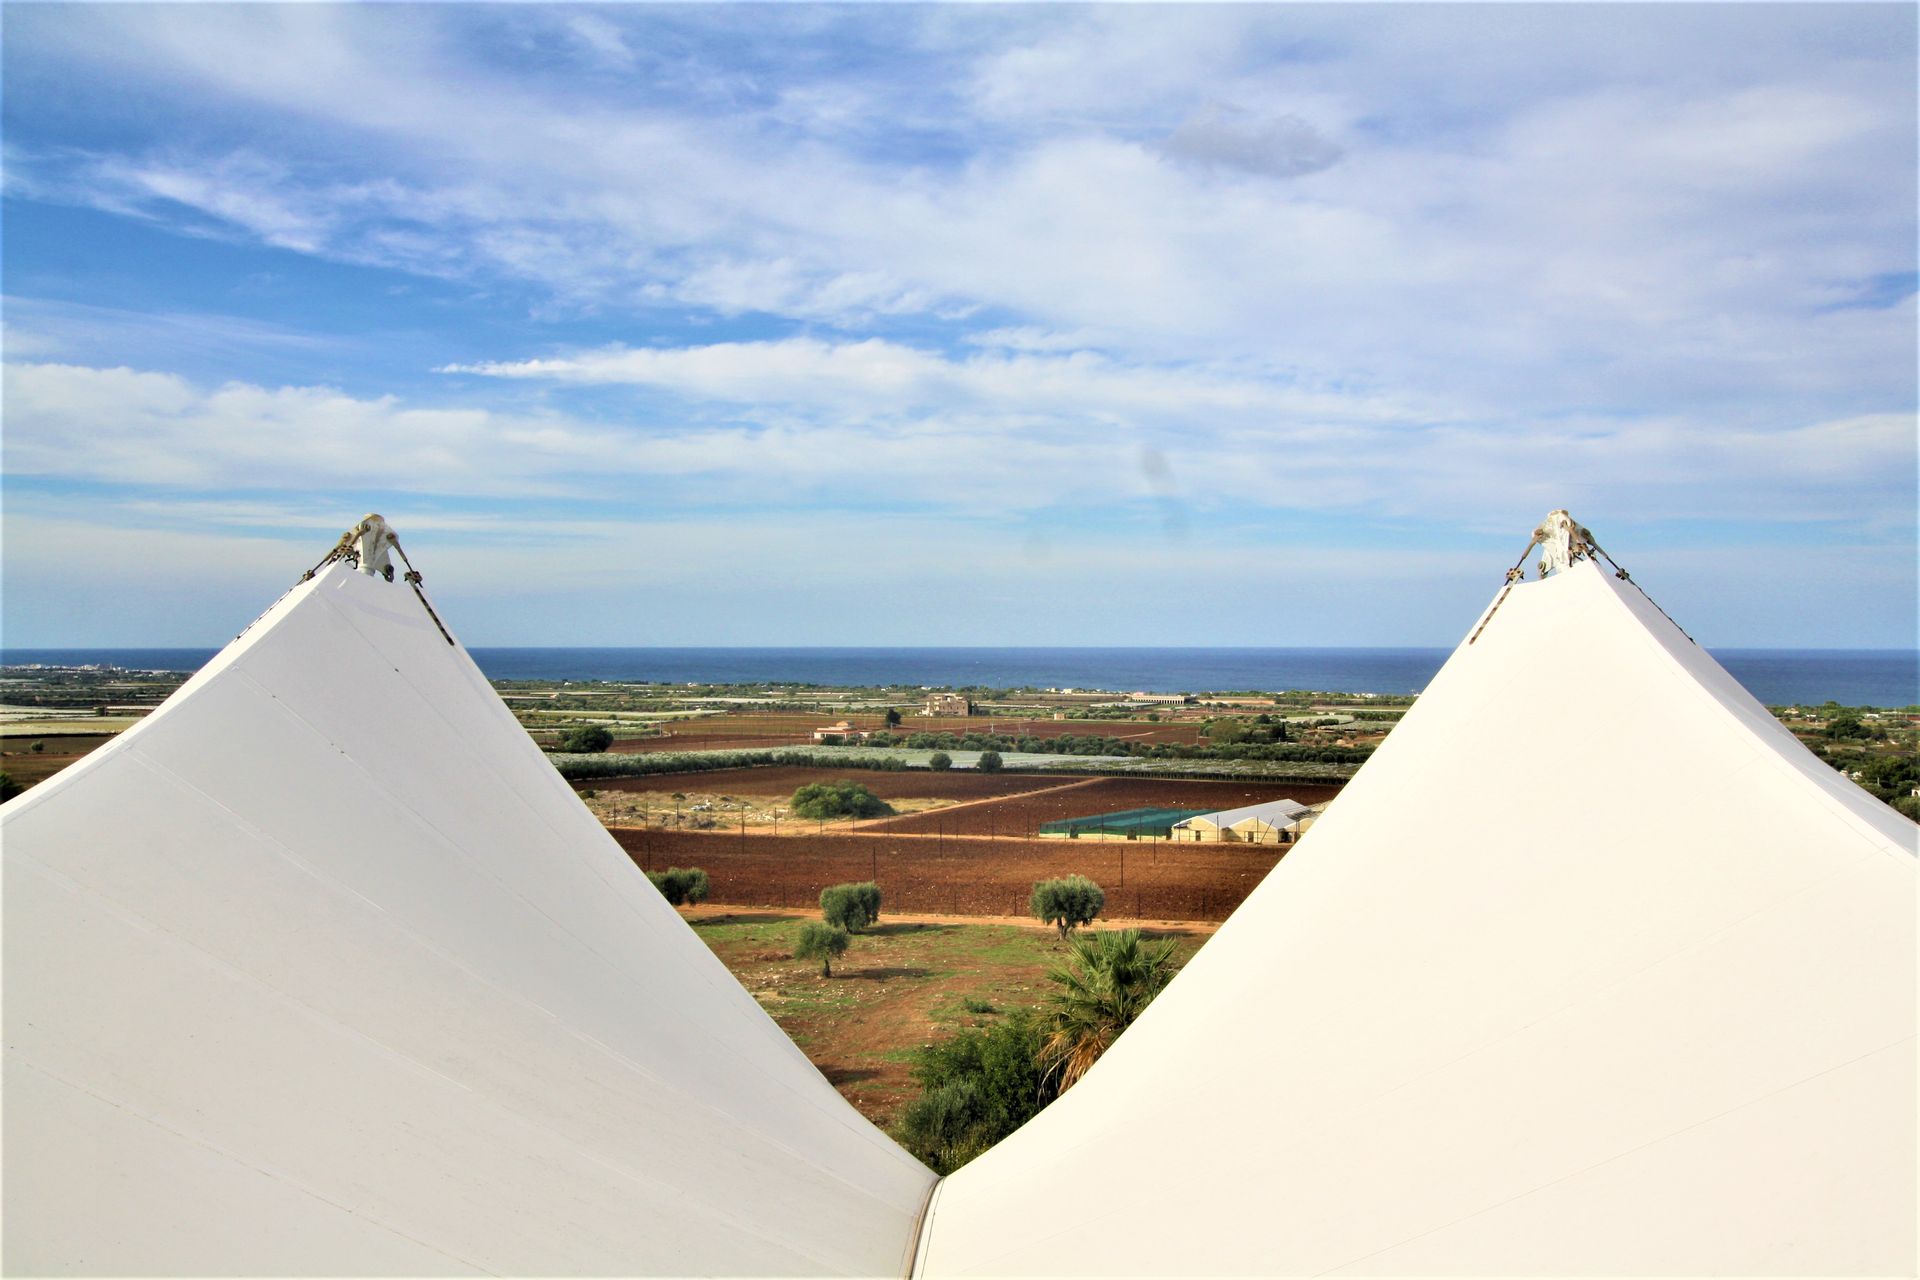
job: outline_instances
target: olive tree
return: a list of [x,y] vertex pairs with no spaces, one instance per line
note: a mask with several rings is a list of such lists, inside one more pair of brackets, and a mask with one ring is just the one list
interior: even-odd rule
[[828,887],[821,892],[819,900],[825,922],[857,934],[880,917],[881,892],[874,882],[842,884]]
[[822,977],[831,977],[831,961],[847,951],[850,936],[845,929],[819,922],[808,922],[800,929],[793,958],[803,960],[820,959]]
[[1092,923],[1104,908],[1104,892],[1098,884],[1083,876],[1071,875],[1066,877],[1042,881],[1035,884],[1030,899],[1030,911],[1038,919],[1055,925],[1064,940],[1073,928]]

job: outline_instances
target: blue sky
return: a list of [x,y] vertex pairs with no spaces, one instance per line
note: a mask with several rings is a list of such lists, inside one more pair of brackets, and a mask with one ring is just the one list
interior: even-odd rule
[[1915,641],[1915,9],[1908,5],[613,6],[5,6],[4,640],[8,646],[219,644],[368,509],[388,515],[465,640],[480,644],[1454,644],[1548,508],[1566,505],[1703,641],[1727,646],[1911,646]]

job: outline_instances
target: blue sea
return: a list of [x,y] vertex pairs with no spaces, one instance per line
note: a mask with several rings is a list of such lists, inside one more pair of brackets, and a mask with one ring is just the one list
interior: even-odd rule
[[[1353,693],[1410,694],[1422,691],[1451,651],[1439,648],[474,648],[471,655],[489,678],[745,683],[795,681],[834,686],[901,685],[1073,688],[1170,693],[1215,690],[1317,690]],[[1772,705],[1833,701],[1846,705],[1902,706],[1920,703],[1920,651],[1728,649],[1714,651],[1714,656],[1761,701]],[[99,665],[137,669],[194,671],[217,652],[211,649],[23,649],[0,651],[0,664]]]

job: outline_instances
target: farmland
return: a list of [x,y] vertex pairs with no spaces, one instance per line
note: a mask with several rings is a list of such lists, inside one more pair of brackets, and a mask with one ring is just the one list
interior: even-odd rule
[[[915,1049],[964,1028],[986,1026],[1015,1011],[1038,1004],[1052,985],[1044,976],[1066,953],[1050,929],[1035,926],[900,915],[888,902],[879,925],[858,936],[830,979],[819,976],[817,965],[791,959],[794,937],[806,912],[700,907],[686,913],[694,930],[848,1101],[878,1125],[889,1126],[917,1091],[910,1074]],[[1184,963],[1211,933],[1210,925],[1180,925],[1149,930],[1175,940],[1178,958]]]
[[[728,770],[723,791],[712,773],[620,780],[652,790],[617,792],[621,802],[646,796],[646,821],[608,824],[616,840],[646,869],[698,865],[712,877],[712,901],[748,906],[809,907],[827,884],[875,879],[898,910],[981,916],[1024,916],[1034,881],[1072,873],[1086,875],[1107,889],[1112,914],[1162,921],[1222,919],[1259,883],[1284,850],[1270,845],[1035,839],[1038,824],[1056,818],[1140,807],[1219,809],[1286,797],[1317,804],[1336,789],[1154,779],[881,772],[857,777],[892,804],[919,809],[909,816],[850,822],[774,821],[794,787],[846,777],[827,769]],[[676,805],[669,790],[686,787]]]
[[43,780],[112,740],[112,734],[105,732],[85,734],[41,732],[8,733],[0,737],[0,767],[17,785],[28,786]]
[[830,829],[824,834],[714,833],[616,828],[611,833],[636,862],[647,869],[697,865],[710,873],[712,901],[747,906],[811,908],[823,886],[874,879],[898,910],[962,915],[1025,917],[1030,889],[1037,880],[1078,873],[1105,887],[1111,914],[1155,921],[1221,920],[1253,890],[1278,860],[1281,847],[1270,845],[1020,839],[871,834]]
[[[610,725],[616,733],[615,751],[752,750],[811,744],[814,730],[845,721],[854,731],[873,732],[888,729],[883,715],[833,711],[815,713],[736,711],[661,721],[658,733],[635,737],[622,736],[618,725]],[[1149,744],[1160,743],[1194,745],[1202,740],[1198,723],[1164,723],[978,715],[970,717],[909,715],[892,731],[899,736],[920,733],[983,734],[1005,738],[1048,738],[1094,734]]]
[[771,766],[709,771],[694,775],[668,774],[634,778],[597,779],[582,785],[588,789],[669,795],[677,791],[785,799],[801,785],[853,775],[883,799],[918,797],[957,801],[999,797],[1026,790],[1060,786],[1064,780],[1050,775],[987,775],[969,771],[840,774],[825,768]]
[[866,830],[889,834],[1036,835],[1044,822],[1135,808],[1221,810],[1285,798],[1312,805],[1329,800],[1340,790],[1337,786],[1251,784],[1159,778],[1096,778],[1059,785],[1029,794],[1014,794],[990,803],[975,803],[952,812],[934,810],[866,825]]

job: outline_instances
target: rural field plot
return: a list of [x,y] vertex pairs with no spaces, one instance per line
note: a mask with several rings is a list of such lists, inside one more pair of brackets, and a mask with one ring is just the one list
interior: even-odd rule
[[875,880],[894,910],[940,914],[1025,917],[1032,885],[1039,880],[1073,874],[1087,875],[1106,890],[1108,917],[1161,921],[1220,921],[1252,891],[1285,851],[1276,845],[1020,839],[827,830],[825,834],[709,833],[614,827],[610,833],[645,870],[698,865],[712,878],[711,901],[743,905],[807,908],[816,906],[820,889],[839,882]]
[[[42,781],[112,740],[113,732],[78,734],[20,732],[22,725],[9,725],[10,733],[0,739],[0,766],[17,785],[26,786]],[[40,751],[32,750],[35,742],[40,744]]]
[[[855,938],[846,955],[833,963],[833,977],[821,978],[817,964],[790,958],[798,928],[812,913],[702,907],[687,913],[695,932],[783,1028],[844,1097],[875,1123],[888,1128],[919,1090],[910,1076],[916,1049],[962,1028],[987,1026],[1042,1001],[1053,986],[1045,976],[1067,953],[1050,930],[1016,925],[889,919],[890,902],[879,924]],[[1178,962],[1184,964],[1212,932],[1207,925],[1155,929],[1154,935],[1175,938]]]
[[1307,784],[1201,781],[1176,778],[1095,778],[1078,784],[952,810],[936,810],[871,824],[866,830],[894,834],[1036,835],[1042,823],[1120,810],[1142,808],[1221,810],[1280,799],[1293,799],[1310,805],[1332,799],[1339,787]]
[[669,795],[675,792],[701,792],[785,799],[804,784],[850,780],[862,783],[882,799],[930,799],[968,801],[994,798],[1063,785],[1074,780],[1050,775],[1014,774],[982,774],[969,771],[928,771],[896,772],[793,766],[763,766],[693,773],[660,774],[637,777],[581,780],[575,788],[581,790],[642,792]]
[[[887,729],[881,714],[825,711],[809,713],[765,712],[715,715],[667,722],[664,735],[617,739],[613,750],[625,752],[680,751],[718,749],[760,749],[811,744],[813,731],[844,720],[857,730],[872,732]],[[1194,744],[1201,741],[1198,724],[985,716],[926,717],[909,715],[891,732],[902,737],[916,733],[984,734],[1001,738],[1083,736],[1112,737],[1144,743]]]

